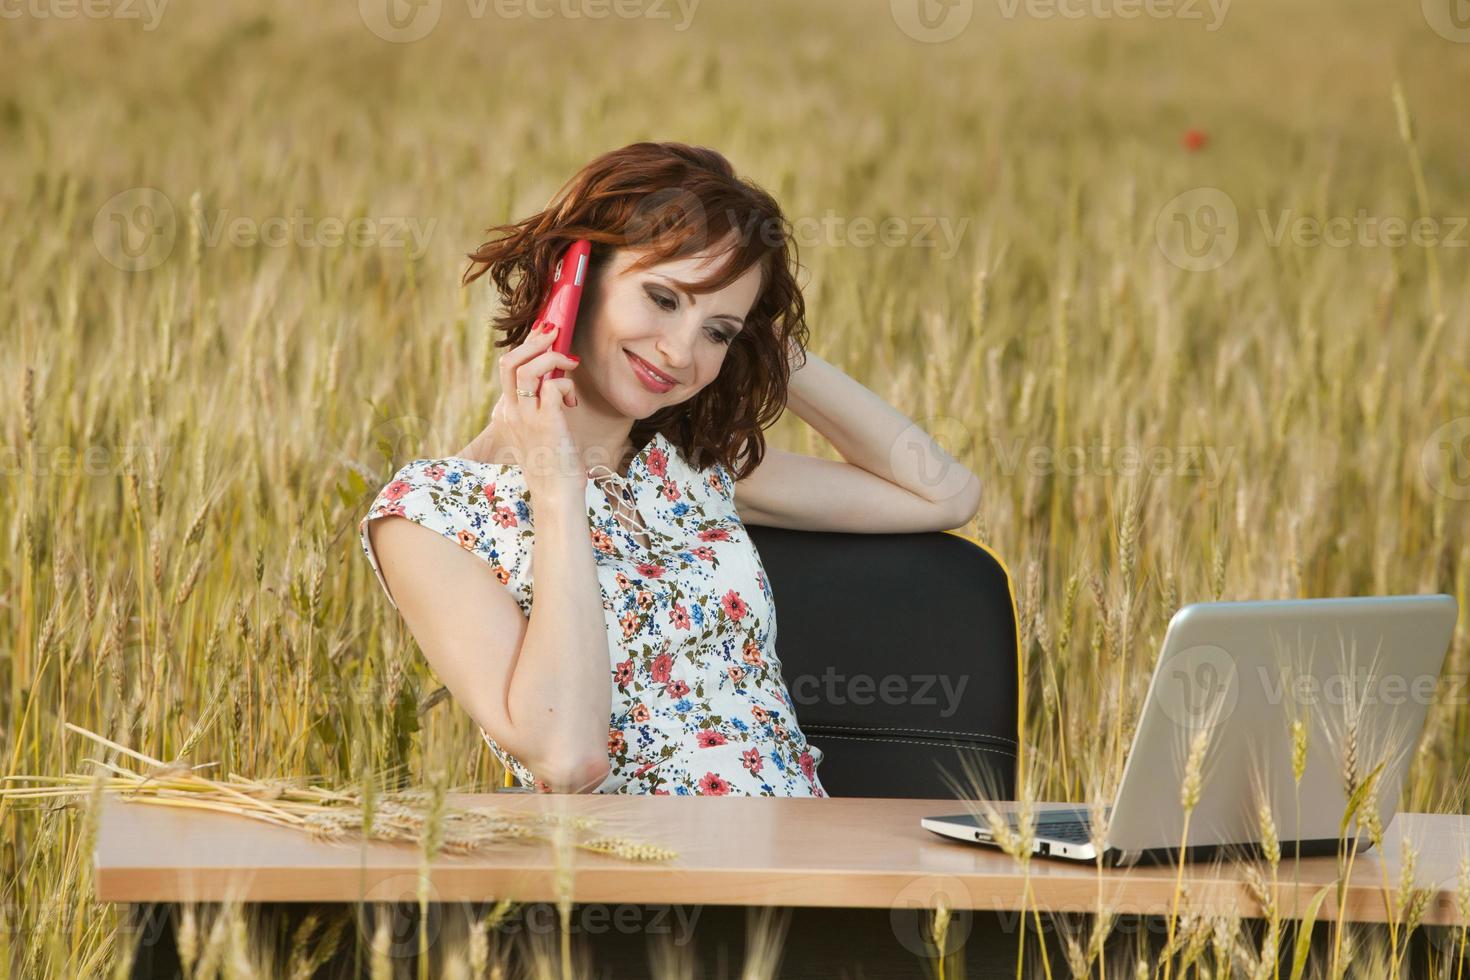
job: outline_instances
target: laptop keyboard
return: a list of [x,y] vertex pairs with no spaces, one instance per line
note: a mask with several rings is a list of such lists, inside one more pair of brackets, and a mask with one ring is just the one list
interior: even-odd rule
[[1090,825],[1086,820],[1068,819],[1048,821],[1042,820],[1037,821],[1035,833],[1038,838],[1057,840],[1069,843],[1086,844],[1090,839]]

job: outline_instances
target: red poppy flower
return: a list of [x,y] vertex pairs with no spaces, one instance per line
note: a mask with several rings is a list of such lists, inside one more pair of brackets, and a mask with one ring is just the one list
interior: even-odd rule
[[1182,137],[1182,143],[1185,149],[1192,152],[1200,150],[1208,143],[1208,136],[1204,131],[1197,128],[1190,128],[1185,131]]
[[720,602],[727,616],[737,622],[745,616],[749,607],[734,589],[727,591]]
[[700,792],[705,795],[723,796],[729,794],[730,786],[723,778],[711,772],[707,772],[699,784]]

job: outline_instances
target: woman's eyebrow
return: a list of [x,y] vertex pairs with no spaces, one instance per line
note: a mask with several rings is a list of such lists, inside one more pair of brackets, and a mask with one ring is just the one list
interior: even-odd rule
[[[650,274],[668,282],[686,298],[691,306],[697,305],[697,299],[685,288],[685,284],[661,273],[651,272]],[[724,319],[739,327],[743,327],[745,318],[730,314],[717,314],[710,319]]]

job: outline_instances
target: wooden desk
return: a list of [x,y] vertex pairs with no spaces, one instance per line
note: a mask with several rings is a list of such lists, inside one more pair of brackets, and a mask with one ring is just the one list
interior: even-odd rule
[[[514,813],[543,810],[599,817],[604,832],[673,848],[679,857],[667,862],[638,862],[575,850],[571,893],[575,902],[893,910],[933,908],[942,894],[951,908],[1003,914],[1020,909],[1026,883],[1019,864],[1001,851],[943,838],[918,826],[922,816],[964,812],[954,800],[477,794],[450,797],[457,804],[494,806]],[[97,896],[111,902],[408,902],[416,899],[419,853],[409,845],[319,843],[298,832],[229,815],[198,813],[111,798],[105,799],[95,854]],[[1344,910],[1349,921],[1377,922],[1385,920],[1384,877],[1391,895],[1399,883],[1401,834],[1418,843],[1416,886],[1434,888],[1423,922],[1453,925],[1459,858],[1470,846],[1470,816],[1400,814],[1387,829],[1383,854],[1370,849],[1355,857]],[[1046,912],[1095,912],[1101,884],[1103,904],[1124,915],[1165,916],[1174,896],[1175,870],[1166,866],[1105,869],[1037,857],[1028,868],[1033,903]],[[525,841],[471,856],[442,856],[432,864],[430,901],[446,903],[512,897],[524,902],[555,902],[555,870],[549,845]],[[1199,911],[1257,917],[1262,911],[1247,888],[1240,864],[1186,866],[1187,906]],[[1320,887],[1336,880],[1335,858],[1302,858],[1299,891],[1294,892],[1292,863],[1284,859],[1277,874],[1283,915],[1300,914]],[[1319,921],[1337,916],[1336,892],[1320,907]]]

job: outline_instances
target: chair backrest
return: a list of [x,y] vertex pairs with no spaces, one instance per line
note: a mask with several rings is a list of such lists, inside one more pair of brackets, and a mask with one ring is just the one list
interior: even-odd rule
[[801,531],[750,525],[748,529],[766,571],[776,607],[776,651],[803,733],[824,754],[817,774],[831,797],[955,798],[957,784],[969,798],[1013,799],[1017,753],[1019,636],[1013,581],[1004,564],[985,545],[958,533],[862,534]]

